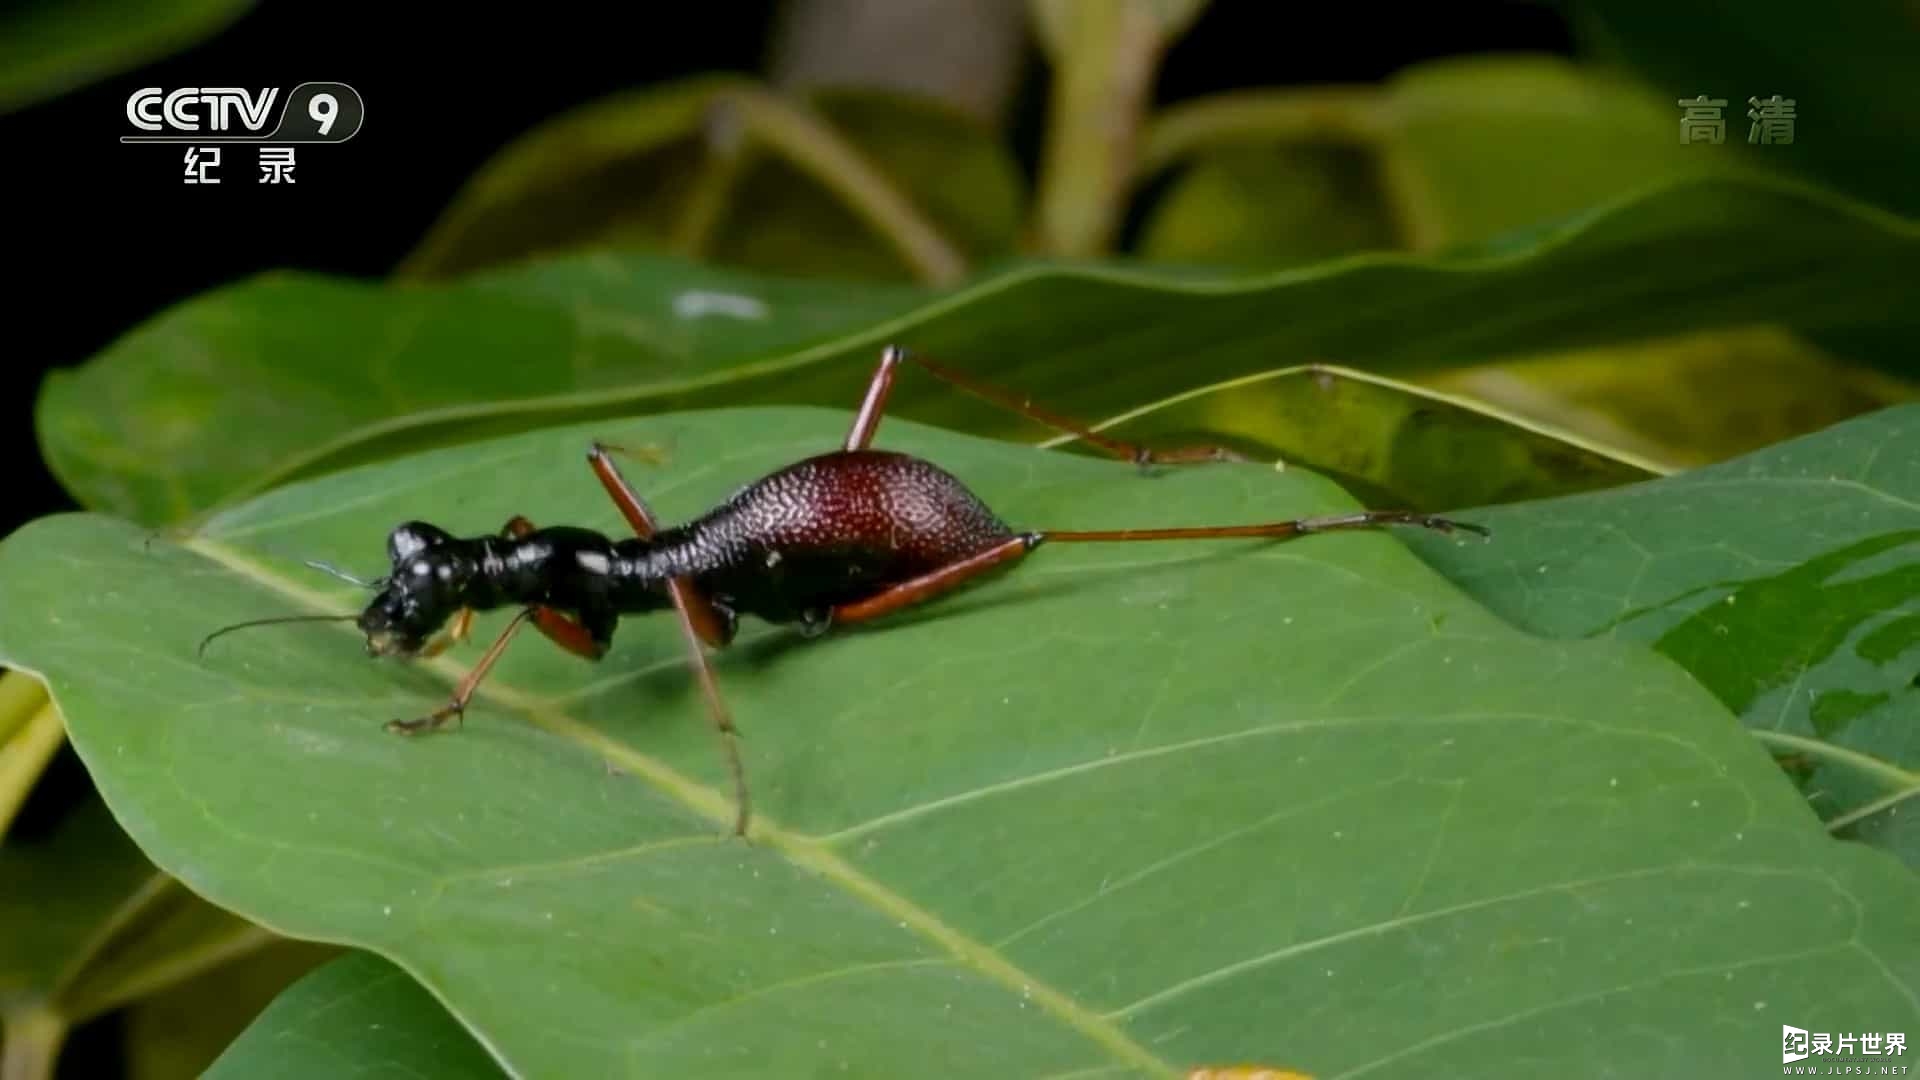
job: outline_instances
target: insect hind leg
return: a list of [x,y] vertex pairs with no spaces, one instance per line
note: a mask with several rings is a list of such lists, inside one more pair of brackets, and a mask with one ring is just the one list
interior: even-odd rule
[[1219,445],[1196,445],[1159,450],[1101,435],[1084,423],[1057,414],[1035,404],[1031,399],[1017,396],[896,345],[884,347],[881,357],[843,446],[847,452],[869,448],[881,422],[898,367],[903,363],[910,363],[938,379],[1011,412],[1073,436],[1109,455],[1145,467],[1157,464],[1182,464],[1247,460],[1243,455]]

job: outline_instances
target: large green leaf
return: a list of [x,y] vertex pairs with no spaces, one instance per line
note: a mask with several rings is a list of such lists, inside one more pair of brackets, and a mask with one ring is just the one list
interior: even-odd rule
[[630,407],[637,389],[691,388],[747,374],[742,359],[791,356],[832,334],[846,334],[904,314],[924,294],[901,287],[844,288],[832,283],[744,278],[674,262],[589,256],[476,277],[457,286],[391,288],[301,274],[270,274],[211,293],[139,327],[81,370],[49,375],[40,403],[39,432],[49,465],[86,503],[152,522],[175,520],[232,493],[394,438],[452,425],[479,426],[505,412],[524,425],[526,412]]
[[[1633,1072],[1688,1066],[1725,1074],[1770,1065],[1780,1024],[1909,1031],[1920,1018],[1920,881],[1879,851],[1833,843],[1801,797],[1713,697],[1667,661],[1625,643],[1545,640],[1514,629],[1446,584],[1391,534],[1339,534],[1287,543],[1045,546],[1011,577],[885,625],[810,642],[751,622],[716,667],[741,726],[759,817],[750,842],[729,838],[725,771],[670,623],[629,622],[597,668],[531,640],[509,650],[457,732],[405,741],[381,725],[434,706],[474,649],[415,668],[368,660],[353,636],[323,625],[261,628],[194,650],[214,625],[291,610],[345,610],[362,597],[283,553],[373,573],[387,527],[416,515],[468,534],[493,532],[509,516],[618,528],[580,453],[590,437],[671,450],[667,464],[629,470],[664,518],[681,520],[764,469],[836,443],[847,413],[757,408],[550,430],[421,455],[283,488],[221,515],[179,547],[106,516],[70,515],[37,522],[0,545],[0,659],[43,676],[105,798],[140,845],[204,896],[291,935],[355,945],[388,957],[417,979],[514,1072],[544,1075],[813,1073],[906,1074],[938,1059],[945,1075],[1164,1074],[1190,1063],[1252,1060],[1333,1074],[1538,1076],[1601,1059]],[[1020,527],[1237,522],[1351,508],[1337,488],[1303,470],[1220,464],[1143,476],[1135,467],[893,423],[881,442],[946,462]]]
[[325,1080],[347,1075],[375,1080],[382,1077],[411,1080],[421,1077],[482,1080],[501,1077],[500,1069],[471,1037],[421,985],[390,963],[367,953],[353,953],[328,963],[288,988],[225,1051],[203,1075],[208,1080],[250,1080],[263,1076]]
[[1920,869],[1920,816],[1911,800],[1920,793],[1920,486],[1920,405],[1879,412],[1742,458],[1645,484],[1524,505],[1489,509],[1477,515],[1495,528],[1502,543],[1470,551],[1414,538],[1419,550],[1458,584],[1519,625],[1553,637],[1621,639],[1649,644],[1682,665],[1770,743],[1814,766],[1806,781],[1813,804],[1839,833],[1891,849]]
[[[153,319],[80,369],[49,379],[39,406],[39,432],[50,465],[83,503],[151,523],[177,519],[226,498],[373,452],[572,417],[771,401],[852,407],[883,343],[897,340],[1091,420],[1205,384],[1311,361],[1393,372],[1428,371],[1497,357],[1765,320],[1806,328],[1873,328],[1889,335],[1858,358],[1912,375],[1914,352],[1891,339],[1915,328],[1908,283],[1920,278],[1920,229],[1795,188],[1713,183],[1670,188],[1596,210],[1509,252],[1432,258],[1382,255],[1245,278],[1107,268],[1015,268],[950,295],[929,298],[918,290],[753,279],[669,262],[597,257],[539,265],[446,287],[389,287],[279,274],[212,293]],[[893,400],[900,415],[995,436],[1049,435],[925,378],[903,377]]]

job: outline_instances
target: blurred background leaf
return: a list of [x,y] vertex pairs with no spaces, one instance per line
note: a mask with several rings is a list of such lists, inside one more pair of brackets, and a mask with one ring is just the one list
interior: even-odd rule
[[272,943],[275,936],[232,913],[202,901],[150,864],[95,795],[44,831],[29,835],[11,831],[0,853],[0,957],[0,1022],[5,1028],[5,1076],[29,1080],[48,1075],[70,1030],[95,1018]]
[[425,988],[391,961],[357,949],[309,973],[284,991],[217,1059],[203,1075],[209,1080],[250,1080],[267,1074],[285,1080],[331,1080],[344,1076],[414,1080],[420,1077],[491,1080],[505,1075],[486,1052]]
[[[1336,367],[1318,366],[1278,370],[1191,391],[1095,425],[1096,430],[1127,441],[1157,446],[1222,443],[1252,458],[1287,463],[1309,462],[1366,505],[1405,507],[1433,512],[1539,498],[1636,482],[1659,474],[1657,467],[1581,443],[1564,432],[1538,428],[1465,399],[1449,398],[1415,386]],[[1075,441],[1068,435],[1042,444],[1063,447]]]
[[1492,56],[1441,60],[1413,66],[1377,86],[1314,86],[1232,91],[1170,106],[1155,119],[1143,149],[1141,172],[1166,188],[1150,209],[1139,253],[1148,258],[1255,264],[1384,249],[1431,251],[1490,244],[1511,249],[1525,247],[1539,228],[1660,183],[1740,172],[1731,157],[1710,147],[1680,145],[1675,135],[1676,110],[1635,82],[1551,56]]
[[251,0],[18,0],[0,8],[0,116],[130,71],[215,35],[253,7]]
[[1677,469],[1723,461],[1887,406],[1920,399],[1920,383],[1842,360],[1801,336],[1776,326],[1759,325],[1683,333],[1615,345],[1514,358],[1499,364],[1469,366],[1424,377],[1423,385],[1525,416],[1611,448]]
[[[1111,416],[1198,386],[1311,362],[1414,377],[1522,356],[1716,327],[1913,329],[1907,282],[1920,278],[1920,228],[1795,186],[1717,180],[1685,183],[1597,210],[1512,252],[1357,257],[1259,276],[1103,267],[1011,269],[954,292],[758,276],[666,259],[598,254],[527,265],[437,287],[386,287],[280,274],[237,285],[159,316],[83,367],[47,380],[38,423],[46,459],[83,502],[149,523],[171,522],[291,476],[428,444],[570,418],[769,401],[851,407],[884,343],[903,342],[1085,419]],[[902,379],[892,400],[900,416],[1009,438],[1052,437],[994,407],[921,380]],[[1915,353],[1894,347],[1849,359],[1897,378],[1913,375]],[[1755,217],[1775,223],[1757,237],[1745,225]]]
[[[1909,0],[1854,0],[1840,5],[1814,5],[1785,0],[1696,0],[1682,8],[1645,0],[1570,3],[1577,35],[1588,54],[1636,73],[1663,100],[1691,99],[1703,94],[1726,101],[1727,145],[1757,165],[1810,179],[1909,216],[1920,214],[1920,126],[1914,121],[1920,110],[1920,10]],[[1748,145],[1750,98],[1777,95],[1797,102],[1794,141],[1789,145]]]
[[812,91],[803,103],[780,104],[744,79],[715,76],[637,92],[580,108],[512,142],[482,169],[399,269],[407,277],[443,277],[536,256],[583,250],[673,252],[758,271],[850,278],[950,280],[953,271],[902,255],[900,239],[859,211],[880,185],[891,187],[959,259],[998,256],[1013,251],[1023,209],[1025,180],[991,129],[936,100],[855,89]]
[[[191,1080],[206,1075],[207,1067],[256,1022],[291,984],[343,955],[343,950],[332,946],[282,939],[135,1002],[125,1012],[127,1080]],[[277,1046],[278,1062],[253,1074],[281,1077],[303,1064],[322,1065],[311,1047],[295,1047]],[[371,1044],[363,1030],[339,1033],[356,1040],[352,1050]],[[406,1018],[391,1014],[374,1020],[402,1030]],[[428,1068],[415,1076],[443,1076],[445,1068]],[[380,1001],[365,1001],[367,1008],[378,1008]]]

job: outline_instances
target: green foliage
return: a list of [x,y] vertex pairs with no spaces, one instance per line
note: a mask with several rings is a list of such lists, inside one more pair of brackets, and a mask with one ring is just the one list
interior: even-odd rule
[[[708,77],[611,98],[556,118],[501,150],[471,181],[401,268],[408,277],[439,277],[573,251],[674,251],[753,271],[885,280],[913,274],[884,229],[874,229],[855,211],[877,186],[898,190],[959,253],[972,258],[1005,256],[1014,250],[1024,199],[1019,169],[991,132],[932,101],[846,89],[816,92],[798,106],[774,112],[745,79]],[[857,161],[854,181],[844,176],[846,164]],[[783,118],[799,127],[798,134],[776,125]]]
[[1884,411],[1741,459],[1648,483],[1484,512],[1503,542],[1470,552],[1414,538],[1415,546],[1455,582],[1517,625],[1560,639],[1598,638],[1643,643],[1681,664],[1782,755],[1790,755],[1811,804],[1837,833],[1886,848],[1920,869],[1920,816],[1912,802],[1920,783],[1920,546],[1920,405]]
[[[1683,183],[1605,207],[1505,253],[1349,258],[1262,276],[1027,265],[935,297],[906,286],[760,278],[653,257],[595,255],[538,263],[444,286],[379,286],[280,273],[218,291],[157,317],[80,370],[50,378],[39,406],[40,434],[48,461],[83,504],[151,523],[176,521],[216,503],[337,462],[561,419],[771,401],[849,408],[883,344],[898,340],[1084,417],[1110,416],[1209,383],[1312,361],[1410,375],[1483,362],[1497,355],[1638,339],[1648,334],[1767,321],[1803,330],[1912,329],[1907,282],[1920,278],[1920,229],[1809,190],[1724,180]],[[1013,438],[1037,433],[991,405],[908,376],[893,398],[900,416]],[[1891,348],[1858,357],[1891,373],[1913,374],[1913,351]]]
[[491,1080],[502,1075],[498,1067],[431,995],[403,971],[370,954],[353,953],[311,973],[287,989],[203,1074],[206,1080],[249,1080],[266,1074],[291,1080],[332,1080],[345,1074],[372,1080],[413,1080],[425,1076],[455,1080]]
[[22,0],[0,12],[0,114],[11,112],[118,75],[196,43],[224,29],[254,5],[248,0]]
[[98,799],[91,799],[46,836],[10,836],[0,855],[0,929],[0,1029],[4,1031],[4,1061],[8,1077],[35,1075],[33,1066],[51,1063],[70,1029],[127,1003],[160,992],[186,978],[263,944],[270,936],[247,921],[196,898],[150,864]]
[[1306,253],[1318,256],[1396,248],[1425,251],[1503,240],[1650,186],[1741,172],[1742,161],[1723,149],[1681,146],[1673,135],[1676,110],[1641,84],[1548,56],[1455,57],[1410,67],[1378,86],[1341,86],[1239,91],[1170,106],[1148,129],[1142,167],[1149,175],[1170,174],[1173,188],[1154,207],[1138,252],[1145,257],[1262,264]]
[[[1412,1075],[1468,1066],[1481,1075],[1526,1075],[1595,1058],[1652,1067],[1681,1039],[1693,1060],[1725,1068],[1756,1055],[1747,1017],[1824,1016],[1845,984],[1847,1023],[1901,1030],[1920,1017],[1905,986],[1920,972],[1920,882],[1876,851],[1836,843],[1724,708],[1676,667],[1626,643],[1547,640],[1511,628],[1449,585],[1388,534],[1332,535],[1288,542],[1042,548],[1016,576],[876,629],[808,644],[754,625],[717,666],[745,734],[760,823],[750,844],[728,838],[724,772],[672,626],[629,622],[600,670],[533,643],[510,651],[457,734],[402,741],[381,723],[433,707],[462,663],[446,657],[421,670],[372,662],[338,629],[286,627],[223,639],[197,661],[193,645],[212,625],[282,610],[341,610],[359,596],[304,571],[288,552],[374,573],[383,530],[416,515],[466,533],[492,531],[510,513],[613,529],[618,519],[579,459],[590,438],[672,448],[669,463],[631,473],[665,518],[680,519],[758,472],[840,437],[845,412],[760,408],[555,429],[396,460],[281,489],[221,515],[177,548],[110,517],[63,515],[0,544],[0,657],[46,678],[83,758],[140,846],[213,901],[288,933],[368,948],[413,973],[516,1072],[571,1074],[751,1071],[754,1062],[899,1073],[936,1054],[954,1075],[1034,1074],[1097,1067],[1156,1074],[1174,1065],[1252,1058],[1330,1074],[1372,1063]],[[1085,527],[1276,518],[1351,508],[1336,487],[1301,470],[1207,465],[1161,473],[890,422],[882,441],[948,463],[1017,523]],[[47,603],[73,573],[125,582],[114,597]],[[1651,1037],[1621,1045],[1622,1024]]]
[[[1913,173],[1916,21],[1894,0],[1850,6],[1575,4],[1582,57],[1451,57],[1371,85],[1257,88],[1155,108],[1151,77],[1205,0],[1032,1],[1029,26],[1050,78],[1036,175],[1022,176],[1006,133],[933,102],[849,87],[784,94],[747,75],[712,75],[585,104],[511,142],[470,181],[389,283],[265,273],[164,311],[43,391],[35,418],[46,457],[91,514],[43,521],[0,543],[0,658],[48,680],[61,713],[19,673],[0,680],[0,830],[69,729],[104,796],[47,836],[8,835],[0,854],[0,1013],[8,1078],[48,1075],[71,1025],[131,1003],[126,1053],[141,1080],[189,1075],[267,994],[330,951],[273,934],[363,947],[290,990],[223,1059],[215,1075],[687,1072],[850,1071],[1132,1075],[1246,1059],[1328,1073],[1520,1075],[1612,1068],[1768,1068],[1774,1022],[1911,1031],[1916,1009],[1915,833],[1920,406],[1889,411],[1717,466],[1685,472],[1915,395]],[[1266,462],[1155,475],[1069,453],[1074,443],[909,372],[881,437],[950,464],[1021,523],[1085,527],[1263,519],[1365,503],[1477,509],[1496,541],[1349,534],[1290,543],[1047,548],[1010,580],[875,629],[808,644],[757,627],[720,661],[764,817],[752,845],[725,839],[720,765],[671,626],[631,622],[597,671],[531,642],[514,649],[459,733],[405,744],[379,722],[435,705],[466,655],[411,669],[367,662],[337,628],[260,630],[194,658],[190,643],[219,621],[358,600],[298,564],[316,556],[372,572],[383,530],[415,515],[490,532],[509,514],[619,528],[578,459],[587,438],[657,443],[667,461],[636,476],[667,517],[685,517],[764,468],[834,444],[884,342],[903,342],[1130,440],[1230,442]],[[119,72],[214,32],[245,4],[168,4],[133,19],[113,0],[0,15],[0,113]],[[1744,146],[1746,95],[1799,99],[1794,145]],[[1728,146],[1680,146],[1674,98],[1727,97]]]
[[[1220,444],[1257,459],[1311,465],[1365,503],[1438,512],[1609,487],[1657,475],[1659,469],[1465,401],[1429,392],[1415,386],[1336,367],[1289,368],[1202,388],[1154,403],[1101,426],[1103,434],[1145,446]],[[1071,447],[1079,440],[1063,434],[1045,444]]]
[[[1920,139],[1912,119],[1920,105],[1920,82],[1912,58],[1920,52],[1920,18],[1906,0],[1859,0],[1841,5],[1810,5],[1791,0],[1704,0],[1681,9],[1651,0],[1608,0],[1575,4],[1584,41],[1593,52],[1634,70],[1663,101],[1706,96],[1725,101],[1727,147],[1743,151],[1751,164],[1810,179],[1909,216],[1920,212],[1920,190],[1911,181],[1920,171]],[[1797,102],[1793,143],[1750,146],[1749,98],[1777,95]]]

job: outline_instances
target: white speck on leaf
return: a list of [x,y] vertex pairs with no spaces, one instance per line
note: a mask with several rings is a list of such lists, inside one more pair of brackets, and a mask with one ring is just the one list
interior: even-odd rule
[[737,319],[757,321],[766,318],[769,310],[763,302],[755,298],[739,294],[698,290],[690,290],[674,296],[673,307],[675,314],[682,319],[695,319],[718,315]]

